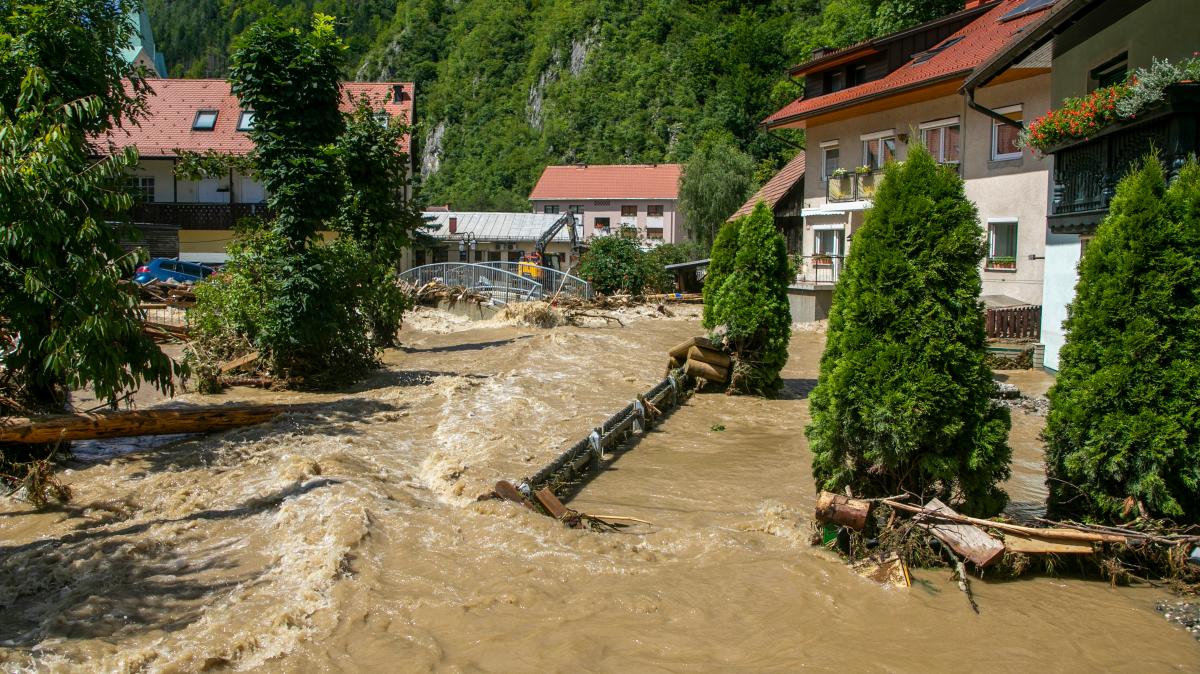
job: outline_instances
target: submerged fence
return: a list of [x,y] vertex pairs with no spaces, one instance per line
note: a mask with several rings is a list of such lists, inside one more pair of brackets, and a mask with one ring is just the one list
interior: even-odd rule
[[987,309],[985,315],[986,337],[993,339],[1040,339],[1041,314],[1042,306],[1019,306],[1015,307],[993,308]]
[[669,409],[681,404],[688,394],[686,387],[691,380],[682,369],[670,371],[665,379],[606,420],[589,434],[518,485],[518,490],[527,497],[545,486],[557,494],[563,487],[579,481],[580,477],[589,471],[597,472],[601,469],[604,455],[632,437],[641,436],[652,423]]

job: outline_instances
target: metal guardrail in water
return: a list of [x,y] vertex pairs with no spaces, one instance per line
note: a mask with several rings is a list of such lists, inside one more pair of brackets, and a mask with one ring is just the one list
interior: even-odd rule
[[420,285],[436,281],[486,294],[499,302],[529,301],[549,298],[559,293],[589,300],[592,296],[592,289],[589,282],[561,271],[529,263],[511,262],[452,263],[446,262],[425,265],[407,270],[399,275],[400,279]]

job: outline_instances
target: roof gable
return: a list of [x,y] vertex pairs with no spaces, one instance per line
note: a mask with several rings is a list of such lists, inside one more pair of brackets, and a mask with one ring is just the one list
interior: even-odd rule
[[613,199],[651,199],[674,200],[678,198],[679,184],[682,168],[680,164],[643,164],[639,165],[563,165],[546,167],[530,195],[530,200]]
[[813,98],[800,98],[771,115],[762,124],[768,127],[776,127],[801,122],[805,119],[834,110],[852,106],[864,100],[886,97],[963,77],[977,66],[1001,51],[1016,39],[1028,25],[1042,19],[1044,9],[1051,7],[1052,3],[1043,5],[1032,11],[1005,19],[1006,15],[1024,4],[1027,0],[1004,0],[995,5],[987,12],[938,44],[933,49],[914,55],[902,66],[882,78]]
[[803,180],[805,172],[806,156],[805,151],[801,151],[769,180],[736,211],[728,220],[733,220],[750,214],[759,201],[764,202],[774,211],[775,207]]

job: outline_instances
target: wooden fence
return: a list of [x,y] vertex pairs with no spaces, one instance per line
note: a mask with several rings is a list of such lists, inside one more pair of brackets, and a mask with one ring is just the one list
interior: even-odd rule
[[1041,306],[1016,306],[1018,307],[988,308],[985,315],[986,334],[989,339],[1029,339],[1036,340],[1040,339]]

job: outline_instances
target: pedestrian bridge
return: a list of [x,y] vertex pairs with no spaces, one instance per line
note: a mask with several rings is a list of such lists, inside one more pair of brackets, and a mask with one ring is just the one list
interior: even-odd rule
[[589,283],[580,278],[558,270],[525,262],[503,262],[495,261],[475,263],[437,263],[420,266],[401,272],[399,279],[419,285],[434,282],[440,282],[453,287],[461,287],[487,295],[495,302],[502,303],[541,300],[548,300],[557,296],[573,296],[582,299],[591,299],[592,289]]

